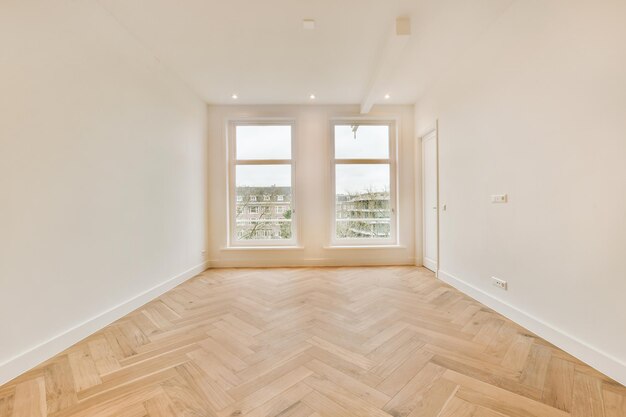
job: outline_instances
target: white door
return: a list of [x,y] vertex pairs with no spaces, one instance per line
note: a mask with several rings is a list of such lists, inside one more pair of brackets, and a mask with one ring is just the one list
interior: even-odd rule
[[423,196],[423,263],[426,268],[436,272],[438,268],[438,173],[437,138],[437,132],[433,131],[422,138]]

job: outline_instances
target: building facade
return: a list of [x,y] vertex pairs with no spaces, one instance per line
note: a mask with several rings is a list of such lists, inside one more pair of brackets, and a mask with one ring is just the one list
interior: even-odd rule
[[351,194],[338,194],[336,202],[336,238],[370,238],[374,239],[389,238],[391,231],[391,223],[390,194],[386,191],[374,191]]
[[236,231],[238,240],[261,240],[290,239],[292,235],[292,209],[291,205],[292,199],[291,187],[269,186],[271,187],[236,187]]

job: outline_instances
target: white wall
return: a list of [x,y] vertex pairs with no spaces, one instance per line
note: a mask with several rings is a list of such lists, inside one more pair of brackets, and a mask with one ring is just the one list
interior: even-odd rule
[[[625,1],[527,0],[516,2],[450,70],[444,74],[417,105],[417,132],[439,119],[441,201],[449,208],[441,215],[441,277],[509,315],[613,377],[626,384],[626,48]],[[490,194],[509,193],[509,204],[490,205]],[[490,276],[509,280],[508,293],[491,286]]]
[[[399,214],[402,225],[399,229],[399,248],[373,249],[328,249],[330,238],[330,192],[330,118],[335,117],[359,116],[359,106],[209,106],[210,145],[209,206],[210,220],[209,257],[211,266],[267,266],[322,265],[414,264],[414,186],[413,133],[414,111],[413,106],[380,106],[367,116],[386,118],[398,117],[399,145],[398,178],[399,200]],[[269,250],[225,250],[228,231],[226,206],[227,196],[227,155],[225,126],[228,118],[285,117],[295,119],[296,161],[296,194],[300,224],[300,250],[287,249]]]
[[93,0],[24,1],[12,0],[0,3],[0,384],[20,373],[204,267],[201,250],[206,248],[206,106],[151,56]]

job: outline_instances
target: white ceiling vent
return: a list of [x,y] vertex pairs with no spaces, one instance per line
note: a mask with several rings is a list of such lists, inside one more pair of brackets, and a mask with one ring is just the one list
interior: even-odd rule
[[409,18],[407,17],[400,17],[396,19],[396,35],[399,36],[406,36],[411,35],[411,22]]

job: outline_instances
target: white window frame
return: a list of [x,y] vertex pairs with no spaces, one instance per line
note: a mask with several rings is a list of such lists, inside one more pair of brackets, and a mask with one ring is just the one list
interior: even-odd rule
[[[244,247],[298,247],[299,225],[296,206],[296,156],[295,120],[280,118],[262,118],[260,119],[235,119],[227,121],[227,139],[228,173],[227,177],[228,187],[227,219],[228,223],[228,232],[227,247],[239,248]],[[292,239],[260,239],[238,240],[236,228],[236,165],[291,165],[291,200],[290,204],[292,212],[291,222],[292,228]],[[270,159],[236,160],[236,126],[290,126],[291,132],[291,159]]]
[[[330,217],[331,221],[330,242],[330,247],[353,246],[394,246],[398,244],[397,232],[398,228],[398,196],[397,187],[398,163],[397,150],[398,136],[397,127],[398,123],[397,119],[347,118],[333,118],[330,124],[330,176],[331,180]],[[346,239],[338,238],[336,234],[336,167],[338,165],[350,164],[361,165],[388,164],[390,168],[390,237],[382,239],[370,238],[354,238]],[[385,125],[389,127],[389,158],[385,159],[353,158],[335,158],[335,129],[336,125]]]

